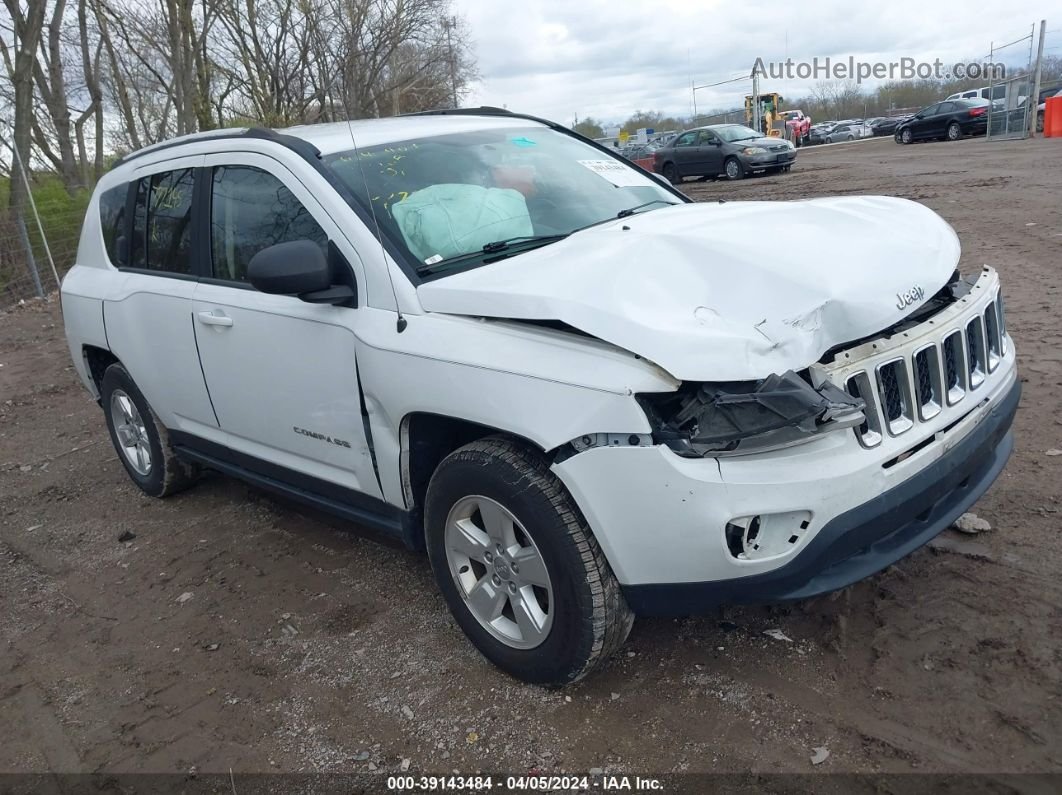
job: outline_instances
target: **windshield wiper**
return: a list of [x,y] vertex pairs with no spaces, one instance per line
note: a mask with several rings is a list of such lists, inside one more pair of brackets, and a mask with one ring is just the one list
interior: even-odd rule
[[660,203],[670,206],[678,204],[677,202],[672,202],[662,199],[656,199],[622,210],[617,213],[615,217],[616,219],[620,219],[632,216],[640,209]]
[[415,272],[419,275],[427,275],[435,272],[443,268],[488,255],[503,252],[513,247],[526,248],[533,248],[566,238],[570,233],[557,234],[524,236],[514,237],[487,243],[479,250],[453,256],[420,265]]

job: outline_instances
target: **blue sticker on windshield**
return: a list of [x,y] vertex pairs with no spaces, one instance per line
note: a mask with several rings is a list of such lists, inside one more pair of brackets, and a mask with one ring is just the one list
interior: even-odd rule
[[526,137],[515,137],[509,140],[513,145],[521,147],[528,147],[535,146],[536,142]]

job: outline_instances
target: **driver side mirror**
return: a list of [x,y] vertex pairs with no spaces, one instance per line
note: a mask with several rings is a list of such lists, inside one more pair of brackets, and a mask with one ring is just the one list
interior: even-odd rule
[[[356,290],[348,284],[335,284],[331,263],[318,244],[308,240],[295,240],[272,245],[256,253],[248,263],[247,275],[249,283],[264,294],[293,295],[309,303],[356,306]],[[329,242],[329,255],[341,257],[333,245]]]

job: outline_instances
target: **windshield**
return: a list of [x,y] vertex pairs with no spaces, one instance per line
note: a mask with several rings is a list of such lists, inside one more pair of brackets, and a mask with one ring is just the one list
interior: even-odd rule
[[748,127],[741,125],[732,125],[713,129],[724,141],[731,142],[753,138],[765,137],[762,134]]
[[609,219],[638,206],[641,213],[683,201],[680,197],[629,164],[562,132],[538,126],[525,128],[504,127],[424,138],[358,149],[327,156],[325,160],[366,210],[370,204],[383,234],[410,260],[420,275],[449,274],[553,242],[580,229]]

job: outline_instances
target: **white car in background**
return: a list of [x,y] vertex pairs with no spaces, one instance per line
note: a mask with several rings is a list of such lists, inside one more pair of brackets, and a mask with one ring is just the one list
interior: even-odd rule
[[[924,205],[896,198],[862,196],[787,202],[692,202],[675,189],[559,125],[493,108],[273,130],[228,130],[183,137],[127,156],[99,181],[89,204],[75,264],[62,283],[63,314],[71,356],[82,382],[100,404],[119,460],[140,490],[161,498],[193,484],[200,469],[212,468],[379,530],[427,553],[439,587],[460,627],[489,660],[525,681],[560,685],[584,677],[624,643],[635,615],[686,615],[727,603],[800,599],[843,587],[895,563],[948,526],[988,488],[1006,463],[1020,388],[997,275],[990,267],[959,275],[959,240],[948,225]],[[763,231],[787,243],[786,257],[763,257]]]

